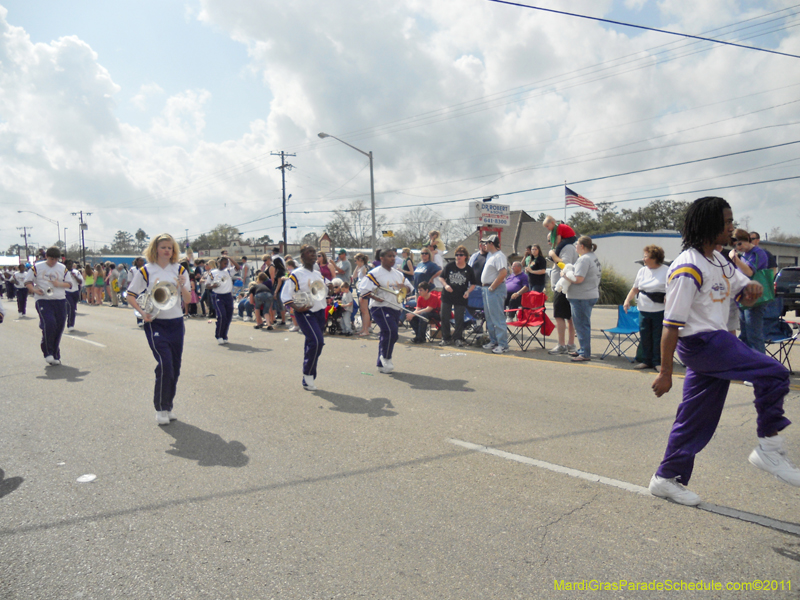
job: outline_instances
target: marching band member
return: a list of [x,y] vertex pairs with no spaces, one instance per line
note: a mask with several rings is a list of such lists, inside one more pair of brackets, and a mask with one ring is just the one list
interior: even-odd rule
[[358,289],[361,296],[368,296],[370,312],[373,322],[378,324],[380,331],[379,353],[377,365],[381,373],[389,373],[393,371],[392,354],[394,346],[398,338],[398,326],[400,319],[400,306],[395,295],[387,291],[377,289],[380,287],[400,291],[404,286],[409,292],[413,292],[413,288],[402,272],[394,268],[396,253],[395,249],[388,249],[382,252],[380,259],[381,265],[374,268],[359,282]]
[[21,264],[18,267],[18,271],[12,275],[12,279],[15,290],[15,294],[19,316],[21,318],[26,316],[26,310],[28,294],[28,290],[25,284],[26,270],[25,265]]
[[231,264],[228,256],[221,256],[217,264],[207,275],[207,288],[211,288],[212,303],[217,317],[215,337],[219,345],[228,344],[228,332],[234,313],[234,304],[232,292],[233,288],[233,279],[236,272],[236,266]]
[[303,266],[293,270],[281,289],[281,300],[287,308],[293,308],[296,320],[305,337],[305,341],[302,384],[304,389],[310,391],[316,390],[315,381],[317,374],[317,366],[324,344],[324,329],[326,321],[326,313],[327,303],[325,297],[319,300],[313,299],[310,306],[298,306],[294,299],[294,295],[299,292],[305,292],[311,295],[311,284],[315,281],[325,282],[321,273],[315,269],[317,257],[316,249],[312,246],[306,246],[301,249],[300,258]]
[[185,331],[182,306],[179,301],[170,309],[159,311],[155,317],[144,312],[138,301],[142,299],[142,294],[151,290],[160,281],[175,283],[184,302],[188,303],[191,297],[189,277],[185,268],[178,264],[179,246],[170,234],[164,233],[153,238],[145,252],[147,264],[134,272],[128,287],[127,302],[137,311],[142,314],[147,341],[157,362],[155,373],[154,406],[156,413],[156,420],[159,425],[166,425],[177,418],[173,411],[173,404],[180,372]]
[[[129,284],[132,279],[134,274],[134,273],[143,267],[145,263],[145,259],[140,256],[134,259],[129,275]],[[142,314],[137,311],[134,311],[134,316],[136,316],[137,324],[138,328],[143,328],[144,322],[140,315]],[[127,301],[127,292],[125,296]]]
[[49,247],[45,254],[45,260],[38,262],[26,273],[25,282],[28,291],[39,296],[35,304],[40,320],[40,328],[42,332],[41,349],[48,365],[60,365],[60,340],[64,330],[67,314],[65,291],[75,287],[68,275],[68,271],[63,264],[58,262],[61,252],[58,247]]
[[80,289],[84,281],[82,276],[79,270],[74,268],[74,262],[68,258],[64,264],[68,271],[70,277],[75,286],[66,292],[67,306],[67,331],[73,331],[75,328],[77,306],[80,298]]

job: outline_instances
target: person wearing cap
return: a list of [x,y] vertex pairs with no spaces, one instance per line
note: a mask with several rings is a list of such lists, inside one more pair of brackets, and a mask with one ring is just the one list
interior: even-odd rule
[[344,282],[351,284],[352,280],[351,275],[352,271],[352,267],[347,255],[346,249],[342,248],[338,253],[336,262],[334,263],[335,271],[334,277],[338,277]]
[[497,235],[492,234],[480,240],[486,244],[488,252],[481,276],[481,282],[487,331],[491,340],[482,347],[488,349],[497,354],[508,352],[508,334],[504,314],[504,307],[506,296],[506,285],[505,281],[508,274],[508,264],[507,257],[500,250],[500,241]]

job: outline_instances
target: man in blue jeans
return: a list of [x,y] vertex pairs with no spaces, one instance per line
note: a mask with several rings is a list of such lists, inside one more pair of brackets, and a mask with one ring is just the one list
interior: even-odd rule
[[487,329],[490,339],[488,343],[483,345],[483,349],[488,349],[497,354],[508,352],[508,335],[504,313],[505,300],[507,292],[505,281],[508,274],[508,263],[507,258],[500,250],[500,241],[498,235],[490,235],[480,241],[486,244],[488,252],[481,276],[481,285]]
[[[733,236],[734,240],[734,249],[730,252],[729,257],[736,266],[738,270],[752,280],[756,272],[768,268],[769,260],[765,251],[756,245],[751,243],[749,233],[741,229],[736,229]],[[739,338],[749,347],[762,354],[766,354],[764,334],[764,303],[757,306],[748,307],[740,306],[740,326],[741,332]],[[740,258],[739,252],[743,253]]]

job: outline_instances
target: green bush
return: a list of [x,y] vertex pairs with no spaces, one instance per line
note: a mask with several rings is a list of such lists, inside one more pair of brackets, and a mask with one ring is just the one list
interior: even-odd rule
[[610,266],[603,266],[599,288],[599,297],[598,304],[605,305],[621,305],[631,288],[631,284],[624,277],[619,274]]

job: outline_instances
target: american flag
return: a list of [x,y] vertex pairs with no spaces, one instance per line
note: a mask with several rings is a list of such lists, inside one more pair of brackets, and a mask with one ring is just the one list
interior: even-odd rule
[[565,186],[565,206],[578,206],[592,210],[598,210],[596,204]]

